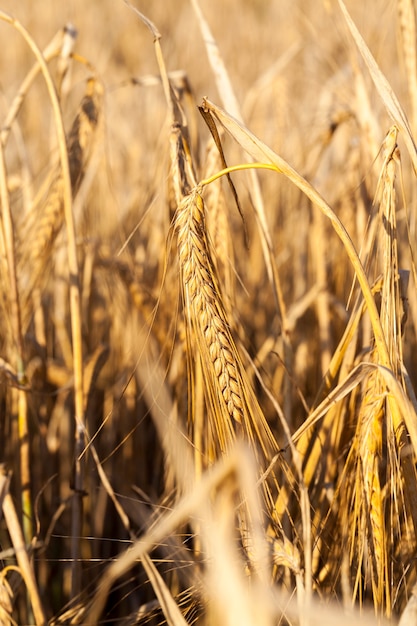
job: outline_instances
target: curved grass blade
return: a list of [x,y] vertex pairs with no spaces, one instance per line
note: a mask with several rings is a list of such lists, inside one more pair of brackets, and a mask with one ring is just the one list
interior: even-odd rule
[[407,117],[386,77],[382,72],[364,40],[349,14],[343,0],[338,0],[339,5],[354,40],[369,70],[371,77],[388,113],[401,131],[413,165],[414,170],[417,176],[417,147],[414,141],[409,123]]
[[334,229],[341,240],[358,278],[368,309],[374,333],[380,362],[389,369],[391,365],[385,338],[374,298],[364,269],[354,245],[346,229],[338,217],[317,190],[283,159],[237,120],[206,98],[203,98],[203,105],[242,147],[245,151],[255,159],[273,165],[277,172],[282,173],[302,191],[324,214],[330,221]]

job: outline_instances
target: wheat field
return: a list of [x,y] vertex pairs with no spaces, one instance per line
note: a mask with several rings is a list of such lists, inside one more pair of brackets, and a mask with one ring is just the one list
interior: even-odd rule
[[328,624],[415,624],[417,584],[417,266],[417,79],[416,6],[412,0],[315,0],[178,0],[6,1],[0,2],[0,116],[0,442],[0,624],[121,624],[308,626]]

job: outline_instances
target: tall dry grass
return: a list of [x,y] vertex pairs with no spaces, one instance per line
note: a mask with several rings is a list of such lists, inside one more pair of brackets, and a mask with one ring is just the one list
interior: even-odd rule
[[415,554],[417,528],[416,271],[416,92],[415,7],[412,1],[386,0],[373,7],[358,2],[228,2],[136,2],[45,3],[41,12],[28,0],[16,3],[3,1],[0,14],[1,60],[0,219],[0,421],[2,448],[0,486],[0,622],[6,624],[96,624],[101,623],[238,624],[394,623],[413,624],[416,583]]

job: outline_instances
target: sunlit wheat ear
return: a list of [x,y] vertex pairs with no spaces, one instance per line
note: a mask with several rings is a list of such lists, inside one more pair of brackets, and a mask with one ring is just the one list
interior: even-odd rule
[[[400,541],[403,532],[400,524],[397,537],[386,521],[397,514],[398,501],[403,502],[404,496],[401,485],[399,449],[404,445],[401,439],[402,418],[395,400],[388,391],[379,369],[375,369],[367,379],[358,412],[357,431],[357,463],[353,527],[358,530],[356,538],[352,534],[351,541],[355,543],[358,560],[357,585],[365,570],[369,575],[376,610],[391,614],[395,598],[391,592],[400,582],[403,572],[402,567],[397,571],[389,567],[389,557]],[[398,262],[396,220],[395,174],[399,159],[397,144],[397,127],[392,127],[384,142],[384,162],[380,177],[377,199],[379,203],[379,233],[378,250],[380,263],[376,271],[382,270],[382,283],[380,317],[386,340],[393,372],[399,375],[402,369],[402,292]],[[378,354],[374,351],[371,360],[378,365]]]
[[233,341],[225,317],[224,309],[214,274],[214,269],[207,241],[203,200],[199,194],[195,191],[183,199],[177,211],[176,222],[178,237],[178,250],[186,316],[202,358],[204,374],[208,377],[208,386],[214,403],[220,405],[221,413],[226,420],[226,428],[220,427],[220,423],[215,425],[215,430],[220,437],[219,443],[221,448],[227,448],[234,439],[234,423],[243,421],[243,406],[241,385]]
[[400,157],[397,145],[397,136],[398,130],[394,125],[388,134],[385,143],[384,165],[380,180],[381,193],[380,208],[381,234],[381,248],[383,252],[383,282],[381,296],[381,323],[387,338],[387,344],[393,369],[398,374],[401,369],[402,355],[403,305],[404,299],[399,266],[396,218],[396,204],[395,181],[397,167],[400,163]]
[[[75,196],[83,177],[93,149],[95,133],[98,124],[101,107],[102,88],[98,81],[92,79],[88,81],[86,93],[81,103],[69,134],[67,141],[72,191]],[[45,206],[42,211],[41,218],[34,233],[34,240],[32,248],[32,258],[36,259],[40,257],[47,246],[52,244],[62,225],[63,216],[62,211],[62,180],[59,174],[53,183]]]
[[359,438],[358,449],[360,461],[358,468],[358,479],[356,485],[356,495],[360,494],[357,504],[358,513],[361,520],[358,529],[358,554],[364,554],[365,548],[364,538],[367,537],[367,547],[369,554],[369,565],[375,606],[383,607],[384,593],[384,587],[386,583],[387,563],[385,519],[384,515],[386,492],[381,484],[380,477],[384,463],[382,458],[383,438],[383,431],[385,419],[385,400],[383,394],[383,387],[380,380],[378,370],[368,379],[358,418]]
[[[30,266],[31,276],[31,287],[33,287],[42,275],[49,257],[53,244],[63,225],[64,220],[63,207],[63,182],[60,172],[52,176],[49,182],[50,187],[45,201],[35,208],[24,228],[24,234],[20,236],[20,251],[21,263],[27,270]],[[67,142],[72,191],[75,197],[86,170],[94,145],[95,137],[101,110],[102,88],[98,81],[91,78],[88,82],[86,92],[73,123]]]
[[177,210],[176,225],[182,289],[190,354],[191,359],[200,359],[208,423],[205,427],[207,438],[207,451],[210,455],[226,451],[234,441],[237,433],[245,437],[253,446],[261,467],[265,466],[265,460],[270,460],[272,451],[277,451],[277,444],[251,387],[231,332],[206,233],[204,202],[197,188],[182,200]]
[[88,81],[86,92],[72,126],[68,139],[68,153],[70,169],[71,181],[73,195],[75,195],[84,176],[86,167],[88,165],[94,145],[95,137],[101,111],[103,90],[100,82],[92,78]]

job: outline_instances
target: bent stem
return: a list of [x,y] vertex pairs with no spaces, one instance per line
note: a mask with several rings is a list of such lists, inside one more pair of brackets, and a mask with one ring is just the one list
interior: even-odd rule
[[[0,11],[0,19],[9,24],[22,36],[36,58],[45,81],[53,112],[54,124],[56,129],[61,167],[64,212],[67,232],[67,245],[69,277],[70,311],[73,357],[75,420],[75,451],[84,450],[85,424],[84,407],[83,372],[82,342],[79,275],[72,202],[71,180],[65,130],[58,95],[44,56],[29,33],[20,22],[5,12]],[[83,481],[83,463],[80,458],[80,462],[76,462],[75,492],[73,514],[73,535],[74,539],[72,543],[72,596],[77,596],[81,589],[79,547],[80,528],[83,514],[82,505]]]

